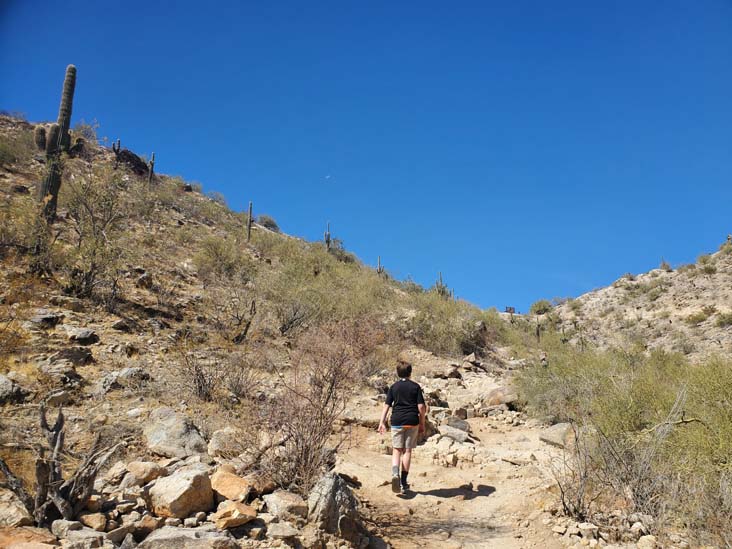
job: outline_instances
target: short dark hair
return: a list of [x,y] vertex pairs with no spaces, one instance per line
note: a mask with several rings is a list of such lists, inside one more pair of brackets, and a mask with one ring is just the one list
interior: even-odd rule
[[398,377],[403,378],[410,378],[412,371],[412,365],[407,363],[399,363],[396,370]]

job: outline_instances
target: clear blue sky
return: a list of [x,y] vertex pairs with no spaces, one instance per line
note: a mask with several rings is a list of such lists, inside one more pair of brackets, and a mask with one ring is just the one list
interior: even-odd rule
[[732,229],[732,2],[723,0],[394,2],[390,1],[128,2],[0,0],[0,109],[24,112],[30,120],[55,119],[65,65],[73,63],[79,67],[73,121],[98,119],[101,133],[142,154],[155,150],[158,170],[203,183],[205,189],[223,192],[232,208],[240,211],[253,199],[256,213],[272,214],[286,232],[319,240],[328,219],[337,237],[366,262],[374,265],[378,254],[392,274],[430,285],[440,270],[458,295],[484,307],[513,305],[523,311],[537,298],[576,295],[611,282],[624,273],[656,268],[662,257],[674,264],[692,261],[700,252],[714,250]]

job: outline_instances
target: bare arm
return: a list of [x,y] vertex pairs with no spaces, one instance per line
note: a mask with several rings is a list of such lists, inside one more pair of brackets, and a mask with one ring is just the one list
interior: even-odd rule
[[380,421],[378,429],[379,433],[384,434],[384,433],[386,429],[386,424],[385,426],[387,416],[391,407],[387,404],[384,404]]
[[419,420],[419,433],[425,433],[426,424],[426,418],[427,408],[426,404],[418,404]]

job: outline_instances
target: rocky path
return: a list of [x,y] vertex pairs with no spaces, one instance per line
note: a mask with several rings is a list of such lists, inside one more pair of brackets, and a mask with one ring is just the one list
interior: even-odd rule
[[401,359],[415,365],[415,379],[422,387],[430,408],[429,419],[433,427],[431,436],[415,449],[410,477],[411,492],[403,495],[392,494],[390,485],[391,453],[389,433],[383,436],[376,432],[383,400],[380,396],[363,397],[349,407],[349,421],[353,428],[350,449],[338,456],[337,471],[358,480],[357,494],[362,502],[362,514],[369,529],[381,538],[381,547],[454,549],[459,548],[496,548],[515,549],[533,547],[556,549],[566,546],[553,530],[552,514],[544,510],[555,506],[557,499],[550,464],[559,451],[539,439],[545,428],[510,409],[510,391],[506,389],[511,360],[508,355],[481,364],[472,354],[460,364],[447,362],[423,351],[412,349],[402,354]]
[[514,426],[488,418],[469,419],[478,455],[486,456],[480,463],[458,461],[456,466],[447,467],[433,458],[434,452],[430,443],[416,449],[410,479],[412,493],[396,496],[386,484],[390,473],[390,457],[377,450],[381,444],[381,435],[361,427],[354,434],[354,445],[338,464],[338,470],[358,479],[362,486],[356,491],[364,504],[363,513],[369,525],[381,534],[385,546],[390,545],[396,549],[425,547],[456,548],[497,548],[516,549],[530,547],[558,548],[564,546],[545,523],[549,514],[542,511],[543,506],[556,498],[549,491],[553,484],[548,464],[553,450],[539,440],[539,428],[524,425]]

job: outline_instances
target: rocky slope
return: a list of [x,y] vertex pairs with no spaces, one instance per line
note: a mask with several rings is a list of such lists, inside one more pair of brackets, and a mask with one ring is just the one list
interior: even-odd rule
[[[40,448],[63,464],[63,479],[83,468],[96,436],[115,451],[69,516],[32,517],[26,504],[4,489],[0,493],[0,547],[217,548],[242,547],[509,547],[610,546],[619,543],[655,546],[643,517],[616,516],[581,525],[560,517],[550,464],[565,443],[566,425],[549,431],[514,408],[516,397],[510,388],[510,373],[526,364],[499,342],[509,324],[433,292],[401,284],[362,266],[340,248],[331,251],[255,225],[252,243],[245,242],[245,219],[180,179],[158,174],[151,188],[143,172],[144,161],[118,165],[111,149],[90,144],[82,156],[67,159],[52,249],[42,270],[34,268],[32,212],[36,187],[46,167],[28,139],[34,125],[0,116],[0,138],[16,147],[14,161],[0,168],[0,263],[0,457],[32,493]],[[307,457],[323,462],[317,480],[306,492],[291,477],[288,484],[270,465],[286,462],[289,441],[268,430],[261,416],[269,404],[292,405],[293,416],[303,409],[301,387],[320,387],[314,366],[334,358],[348,365],[343,404],[321,453]],[[380,410],[397,359],[412,363],[431,405],[429,436],[416,452],[414,493],[398,499],[383,484],[388,467],[389,440],[375,433]],[[86,195],[109,206],[91,220],[107,215],[119,228],[101,235],[101,248],[81,238],[90,220],[76,211]],[[76,295],[74,282],[90,255],[108,262],[88,295]],[[61,406],[66,419],[61,429],[39,422],[39,411]],[[436,354],[412,345],[415,341],[452,351]],[[64,438],[58,452],[53,452],[61,432]],[[714,259],[720,270],[727,255]],[[532,335],[517,331],[515,341]],[[594,309],[586,295],[588,317]]]
[[701,256],[696,264],[685,265],[674,269],[667,265],[640,275],[625,275],[610,286],[590,292],[557,306],[552,314],[560,319],[560,328],[576,343],[586,342],[604,347],[638,344],[650,349],[657,348],[681,352],[698,361],[713,353],[728,353],[732,351],[732,244],[725,242],[716,253]]

